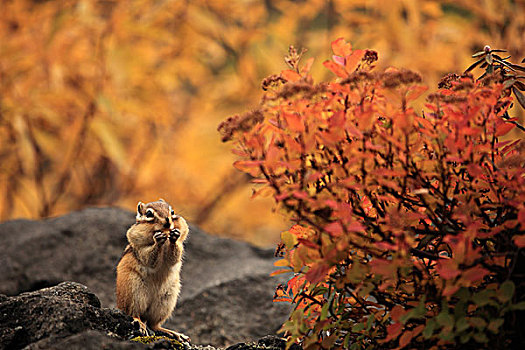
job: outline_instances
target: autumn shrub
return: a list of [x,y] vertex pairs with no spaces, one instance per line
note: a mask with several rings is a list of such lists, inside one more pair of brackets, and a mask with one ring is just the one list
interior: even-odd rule
[[465,348],[512,348],[525,341],[519,322],[525,308],[524,252],[525,240],[525,141],[504,136],[521,125],[507,113],[513,101],[522,99],[521,67],[497,55],[501,51],[488,48],[475,56],[486,73],[480,80],[469,74],[445,76],[438,91],[429,94],[423,111],[416,111],[410,104],[427,90],[420,75],[410,70],[390,68],[380,71],[374,69],[378,54],[370,50],[353,50],[350,44],[339,38],[332,43],[333,58],[323,63],[335,75],[331,81],[315,83],[309,73],[314,59],[300,65],[302,53],[292,48],[286,60],[290,68],[263,81],[264,96],[256,110],[229,118],[218,127],[225,141],[231,141],[238,159],[234,167],[251,175],[258,188],[253,195],[272,195],[277,206],[296,224],[283,234],[276,253],[283,258],[275,263],[282,268],[278,273],[293,273],[288,283],[277,288],[275,300],[292,302],[294,308],[282,329],[289,338],[289,344],[297,342],[307,349],[360,348],[448,348],[455,344]]

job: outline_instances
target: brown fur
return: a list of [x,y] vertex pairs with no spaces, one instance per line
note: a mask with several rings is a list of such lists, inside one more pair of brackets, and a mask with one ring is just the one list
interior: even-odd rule
[[[164,200],[145,204],[139,203],[137,213],[137,222],[131,226],[126,235],[129,243],[117,267],[116,293],[117,297],[117,307],[138,321],[142,330],[146,331],[146,325],[152,329],[167,332],[181,339],[188,338],[183,335],[160,327],[170,315],[175,307],[180,290],[180,273],[184,248],[183,244],[188,234],[188,225],[182,217],[172,214],[171,208]],[[158,235],[157,239],[153,238],[156,233]],[[176,237],[179,231],[181,236]]]

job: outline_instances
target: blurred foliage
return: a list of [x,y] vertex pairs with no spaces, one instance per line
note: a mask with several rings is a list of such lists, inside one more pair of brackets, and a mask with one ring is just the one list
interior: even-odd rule
[[[198,1],[93,1],[85,0],[43,1],[0,1],[0,218],[44,217],[91,205],[119,205],[133,209],[138,200],[147,201],[163,197],[178,208],[190,220],[210,231],[239,236],[259,244],[268,244],[278,239],[277,234],[283,227],[282,218],[269,212],[267,202],[246,200],[246,192],[251,190],[246,178],[231,169],[232,156],[227,146],[221,145],[215,127],[221,119],[257,102],[260,91],[258,82],[270,72],[280,71],[285,66],[281,59],[289,44],[309,48],[309,56],[328,57],[329,39],[342,36],[352,41],[355,47],[372,47],[381,52],[383,64],[408,67],[421,73],[432,87],[444,72],[461,72],[469,63],[469,55],[486,45],[507,48],[513,57],[525,56],[525,1],[449,1],[382,0],[332,1],[321,0],[299,1],[269,0]],[[311,72],[316,79],[327,73],[315,64]]]

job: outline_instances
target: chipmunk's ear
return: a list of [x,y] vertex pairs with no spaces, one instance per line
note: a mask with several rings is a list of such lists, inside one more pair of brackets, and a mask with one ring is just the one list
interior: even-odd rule
[[139,201],[137,207],[137,218],[143,216],[144,214],[144,205],[143,203]]
[[161,198],[157,201],[162,202],[166,203],[167,202],[163,199]]

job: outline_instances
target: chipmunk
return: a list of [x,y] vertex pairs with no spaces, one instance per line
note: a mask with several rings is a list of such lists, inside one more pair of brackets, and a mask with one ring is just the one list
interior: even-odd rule
[[161,326],[170,316],[175,307],[181,287],[180,276],[184,248],[183,244],[190,230],[184,218],[176,214],[168,203],[161,199],[159,201],[148,203],[138,202],[136,221],[129,229],[126,235],[129,243],[125,250],[117,267],[116,291],[117,301],[117,307],[132,317],[139,323],[141,332],[148,335],[148,325],[151,330],[165,332],[181,341],[189,341],[186,335],[167,329]]

